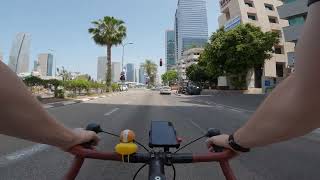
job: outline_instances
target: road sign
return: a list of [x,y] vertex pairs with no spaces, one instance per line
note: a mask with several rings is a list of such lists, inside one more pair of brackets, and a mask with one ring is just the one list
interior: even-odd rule
[[266,87],[270,87],[271,85],[271,81],[269,80],[265,80],[265,85]]
[[241,18],[242,17],[238,16],[233,19],[227,22],[224,26],[224,30],[227,31],[231,30],[232,29],[241,24]]

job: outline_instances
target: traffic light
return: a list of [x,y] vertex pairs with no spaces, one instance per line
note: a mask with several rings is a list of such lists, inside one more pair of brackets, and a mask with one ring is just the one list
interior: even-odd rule
[[120,80],[123,81],[125,81],[125,73],[123,72],[121,72],[120,76]]
[[161,58],[160,60],[160,67],[164,66],[163,65],[163,62]]

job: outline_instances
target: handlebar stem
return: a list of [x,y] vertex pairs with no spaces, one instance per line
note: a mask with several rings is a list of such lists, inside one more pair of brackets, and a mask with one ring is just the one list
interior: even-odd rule
[[161,153],[154,153],[154,151],[151,155],[150,159],[149,170],[149,180],[166,180],[165,172],[164,168],[165,164],[164,163],[166,158],[164,153],[160,152]]

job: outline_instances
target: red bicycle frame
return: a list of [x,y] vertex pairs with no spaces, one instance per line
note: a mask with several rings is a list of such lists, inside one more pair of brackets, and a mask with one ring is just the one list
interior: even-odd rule
[[[168,153],[168,159],[170,156],[170,161],[174,164],[190,163],[213,162],[219,162],[221,168],[226,179],[227,180],[236,180],[236,179],[228,161],[235,156],[237,155],[230,150],[225,150],[222,152],[216,152],[201,154],[176,154]],[[122,156],[116,153],[103,152],[99,152],[95,150],[91,149],[86,149],[81,146],[77,146],[69,150],[71,154],[75,155],[75,158],[69,171],[64,178],[66,180],[74,180],[77,176],[86,158],[93,159],[105,160],[118,161],[123,161]],[[134,163],[150,163],[150,159],[151,157],[149,153],[144,154],[137,154],[125,158],[130,158],[129,162]]]

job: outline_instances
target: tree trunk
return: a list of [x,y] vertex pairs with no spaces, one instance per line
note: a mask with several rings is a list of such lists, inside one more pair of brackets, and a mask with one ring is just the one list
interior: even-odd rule
[[112,47],[111,45],[107,45],[107,68],[106,79],[106,83],[107,87],[109,90],[110,93],[111,91],[111,80],[112,76],[111,78],[112,74],[111,76],[112,71],[111,62],[111,47]]

